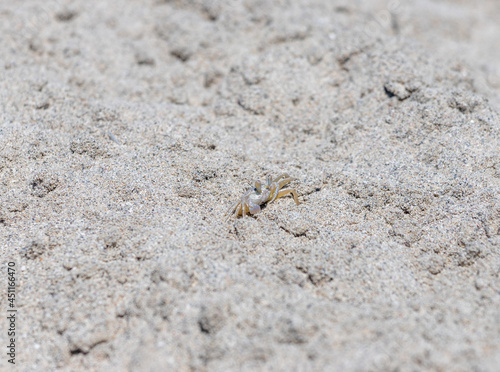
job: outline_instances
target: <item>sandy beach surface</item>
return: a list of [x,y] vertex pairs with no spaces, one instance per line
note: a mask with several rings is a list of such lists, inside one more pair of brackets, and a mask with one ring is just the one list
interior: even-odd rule
[[[1,371],[498,371],[500,360],[500,113],[500,2],[447,0],[392,1],[248,0],[58,0],[13,2],[0,1],[0,251]],[[289,185],[298,191],[300,206],[288,195],[264,206],[260,214],[225,221],[224,213],[256,180],[285,173],[297,178]],[[14,366],[9,358],[8,309],[16,309]],[[8,282],[15,278],[15,301],[8,301]]]

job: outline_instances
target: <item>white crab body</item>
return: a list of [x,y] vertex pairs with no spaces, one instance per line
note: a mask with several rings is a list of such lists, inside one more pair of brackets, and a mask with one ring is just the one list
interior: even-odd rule
[[276,199],[285,195],[291,193],[297,205],[299,205],[298,198],[296,191],[293,188],[283,189],[284,186],[294,179],[287,174],[282,174],[273,180],[270,176],[267,177],[267,181],[265,185],[262,185],[258,180],[254,182],[254,187],[248,189],[246,193],[241,197],[239,201],[233,204],[227,213],[229,218],[232,214],[236,217],[240,215],[253,214],[259,213],[262,210],[260,206],[268,202],[272,202]]
[[248,207],[250,214],[254,214],[259,213],[261,209],[260,206],[268,201],[271,193],[269,189],[262,189],[260,193],[256,193],[254,188],[253,188],[249,190],[250,192],[247,196],[246,201],[243,202],[248,205]]

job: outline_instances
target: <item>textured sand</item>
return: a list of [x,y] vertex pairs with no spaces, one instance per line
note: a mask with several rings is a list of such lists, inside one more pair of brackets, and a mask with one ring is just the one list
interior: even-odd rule
[[[7,261],[16,261],[19,311],[16,369],[9,367],[3,348],[0,370],[53,371],[495,371],[500,364],[500,38],[499,1],[357,1],[143,0],[0,2],[0,256],[5,294]],[[294,176],[301,205],[288,196],[271,203],[259,215],[224,222],[224,213],[255,179],[286,172]],[[7,322],[2,322],[0,341],[5,346]],[[2,317],[8,306],[1,294]]]

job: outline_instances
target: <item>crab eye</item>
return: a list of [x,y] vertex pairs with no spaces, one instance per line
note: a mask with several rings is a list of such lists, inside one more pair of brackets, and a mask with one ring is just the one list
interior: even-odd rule
[[261,182],[257,180],[258,181],[255,181],[254,191],[258,193],[262,192],[261,191]]

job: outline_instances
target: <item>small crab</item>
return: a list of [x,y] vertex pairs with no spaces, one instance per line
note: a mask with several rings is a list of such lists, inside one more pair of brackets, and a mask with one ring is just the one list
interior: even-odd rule
[[240,200],[232,205],[226,214],[227,216],[226,220],[228,220],[232,214],[234,217],[243,216],[249,213],[253,215],[261,211],[260,206],[267,202],[272,202],[276,199],[288,194],[291,193],[297,205],[299,205],[298,196],[296,190],[292,188],[283,189],[283,187],[293,180],[295,179],[284,173],[273,180],[269,174],[267,178],[265,186],[258,180],[254,181],[254,186],[247,190]]

